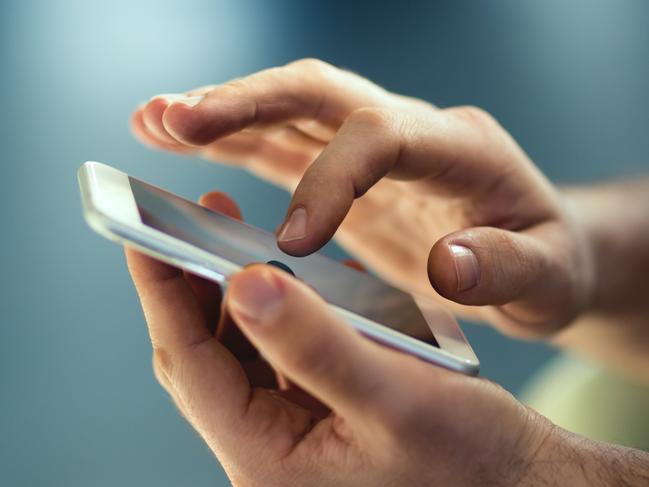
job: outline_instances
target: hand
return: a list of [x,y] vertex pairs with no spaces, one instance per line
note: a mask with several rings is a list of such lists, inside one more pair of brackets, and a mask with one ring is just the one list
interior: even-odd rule
[[[515,485],[529,474],[543,443],[555,431],[548,422],[514,400],[506,391],[483,379],[467,377],[430,365],[370,341],[345,324],[309,287],[271,266],[255,265],[232,277],[223,304],[218,286],[127,249],[128,264],[141,299],[153,345],[155,374],[174,400],[179,409],[214,451],[235,486],[362,485]],[[209,207],[240,218],[238,208],[223,194],[211,193],[201,201]]]
[[551,334],[569,322],[589,305],[593,287],[591,252],[583,232],[555,188],[542,175],[506,131],[489,114],[472,107],[438,109],[422,101],[392,94],[356,75],[315,60],[303,60],[219,85],[199,89],[180,96],[157,96],[133,115],[132,128],[141,140],[157,148],[197,154],[210,159],[233,161],[265,179],[291,190],[296,188],[279,241],[281,249],[298,256],[313,252],[334,235],[351,254],[398,287],[430,294],[429,280],[440,295],[462,305],[478,305],[482,308],[459,307],[461,314],[478,315],[510,334],[529,337]]

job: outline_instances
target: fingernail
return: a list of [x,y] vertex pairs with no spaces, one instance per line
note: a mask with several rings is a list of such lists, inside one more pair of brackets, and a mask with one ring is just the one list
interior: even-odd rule
[[276,314],[282,302],[283,294],[279,284],[269,271],[262,271],[248,272],[244,271],[234,279],[236,283],[234,287],[230,287],[229,306],[235,318],[239,318],[251,324],[260,324],[271,321],[274,314]]
[[451,244],[450,249],[453,255],[455,268],[456,272],[458,292],[469,290],[478,284],[480,273],[477,259],[474,253],[469,248],[459,245]]
[[205,97],[203,96],[192,96],[190,97],[185,97],[179,98],[172,102],[173,103],[181,103],[191,107],[193,107],[199,104]]
[[169,104],[178,103],[182,103],[187,105],[191,107],[196,106],[204,97],[203,95],[199,96],[188,96],[181,94],[175,94],[162,94],[154,96],[152,99],[162,99],[166,100]]
[[287,242],[301,239],[306,236],[307,224],[307,210],[303,207],[298,207],[293,211],[281,230],[278,237],[278,241]]

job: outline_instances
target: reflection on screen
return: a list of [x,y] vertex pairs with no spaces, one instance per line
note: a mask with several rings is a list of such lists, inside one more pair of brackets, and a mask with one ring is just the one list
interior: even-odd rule
[[263,263],[273,260],[281,262],[290,267],[298,278],[310,285],[328,302],[392,328],[438,346],[424,318],[410,295],[391,287],[368,274],[349,268],[320,254],[314,254],[304,257],[289,256],[278,249],[273,235],[202,207],[163,190],[133,178],[129,178],[132,190],[142,222],[146,225],[191,244],[196,247],[225,259],[242,267],[252,263]]

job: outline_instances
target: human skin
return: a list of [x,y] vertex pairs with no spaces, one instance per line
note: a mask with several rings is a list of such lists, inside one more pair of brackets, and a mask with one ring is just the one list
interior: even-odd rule
[[[466,376],[432,365],[368,340],[346,325],[312,289],[283,271],[267,265],[254,265],[231,277],[224,299],[218,285],[128,249],[128,265],[141,300],[154,350],[154,371],[182,413],[212,449],[234,486],[412,486],[569,485],[574,486],[645,485],[649,478],[649,459],[646,453],[586,440],[559,428],[515,400],[509,393],[486,379]],[[233,201],[221,193],[211,193],[202,198],[203,205],[236,218],[242,216]]]
[[[392,94],[357,76],[311,59],[221,85],[199,89],[183,95],[156,97],[133,114],[132,125],[137,136],[153,147],[237,163],[259,176],[295,192],[277,240],[283,251],[299,256],[314,251],[334,235],[349,252],[392,283],[409,290],[432,294],[431,286],[466,316],[483,319],[507,334],[529,338],[546,338],[573,349],[602,352],[601,357],[629,371],[647,371],[646,299],[636,275],[646,269],[647,230],[642,211],[646,184],[560,191],[547,181],[503,128],[487,113],[470,106],[441,110],[421,101]],[[376,344],[352,331],[305,285],[272,267],[255,265],[232,277],[222,304],[218,286],[127,249],[128,263],[143,306],[153,344],[156,375],[183,413],[210,446],[235,485],[575,485],[647,484],[649,464],[646,453],[586,440],[558,428],[488,380],[455,374]],[[201,202],[208,207],[240,218],[236,204],[222,194],[212,193]],[[620,317],[615,328],[605,318]]]
[[558,190],[538,170],[512,138],[488,113],[474,107],[439,109],[423,101],[390,93],[361,77],[310,58],[219,85],[192,90],[182,95],[159,95],[133,113],[132,128],[139,139],[153,147],[237,164],[262,178],[294,192],[286,217],[298,209],[295,225],[282,225],[278,243],[288,254],[301,255],[314,251],[333,236],[356,259],[400,288],[444,298],[461,316],[486,321],[510,336],[545,339],[587,355],[643,380],[649,380],[649,332],[645,277],[649,271],[648,183]]

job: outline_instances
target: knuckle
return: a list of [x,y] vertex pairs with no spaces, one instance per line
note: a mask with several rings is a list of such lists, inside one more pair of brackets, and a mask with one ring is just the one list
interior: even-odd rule
[[167,382],[167,380],[159,365],[154,360],[153,363],[153,368],[154,376],[156,380],[160,385],[165,386],[166,386]]
[[314,376],[327,374],[331,371],[332,365],[327,357],[332,355],[326,352],[327,347],[316,341],[310,342],[306,344],[303,343],[300,348],[295,350],[287,359],[290,368],[297,370],[308,372],[309,375]]
[[516,259],[516,264],[521,264],[523,259],[525,258],[525,254],[522,250],[519,243],[512,239],[508,233],[500,231],[494,231],[492,237],[493,240],[491,248],[493,252],[502,252],[509,259],[511,258]]
[[385,108],[371,107],[364,107],[355,110],[348,116],[347,123],[369,128],[375,131],[388,131],[393,127],[394,116],[393,112]]
[[236,79],[230,80],[218,87],[218,89],[221,93],[226,92],[238,92],[246,90],[250,87],[250,82],[245,78],[238,78]]
[[152,364],[155,378],[159,383],[165,387],[169,386],[169,377],[171,373],[171,363],[169,355],[162,349],[158,348],[154,348],[153,355]]
[[500,279],[504,279],[509,274],[508,269],[513,268],[523,269],[525,273],[532,273],[533,269],[531,270],[532,262],[529,256],[521,246],[520,243],[511,238],[507,233],[501,232],[494,232],[490,239],[489,250],[491,255],[491,259],[497,266],[498,272],[495,278]]
[[471,105],[462,106],[453,108],[451,110],[457,117],[472,125],[479,126],[479,127],[497,124],[495,118],[487,111],[479,107]]
[[284,78],[285,72],[282,67],[271,67],[242,79],[248,82],[265,83],[270,81],[279,82]]
[[425,112],[429,112],[436,109],[435,105],[425,100],[419,98],[413,97],[405,97],[405,101],[411,106],[415,108],[420,110],[424,110]]
[[311,73],[323,74],[335,69],[333,66],[326,62],[316,58],[304,58],[292,62],[287,65],[287,67],[292,68]]

